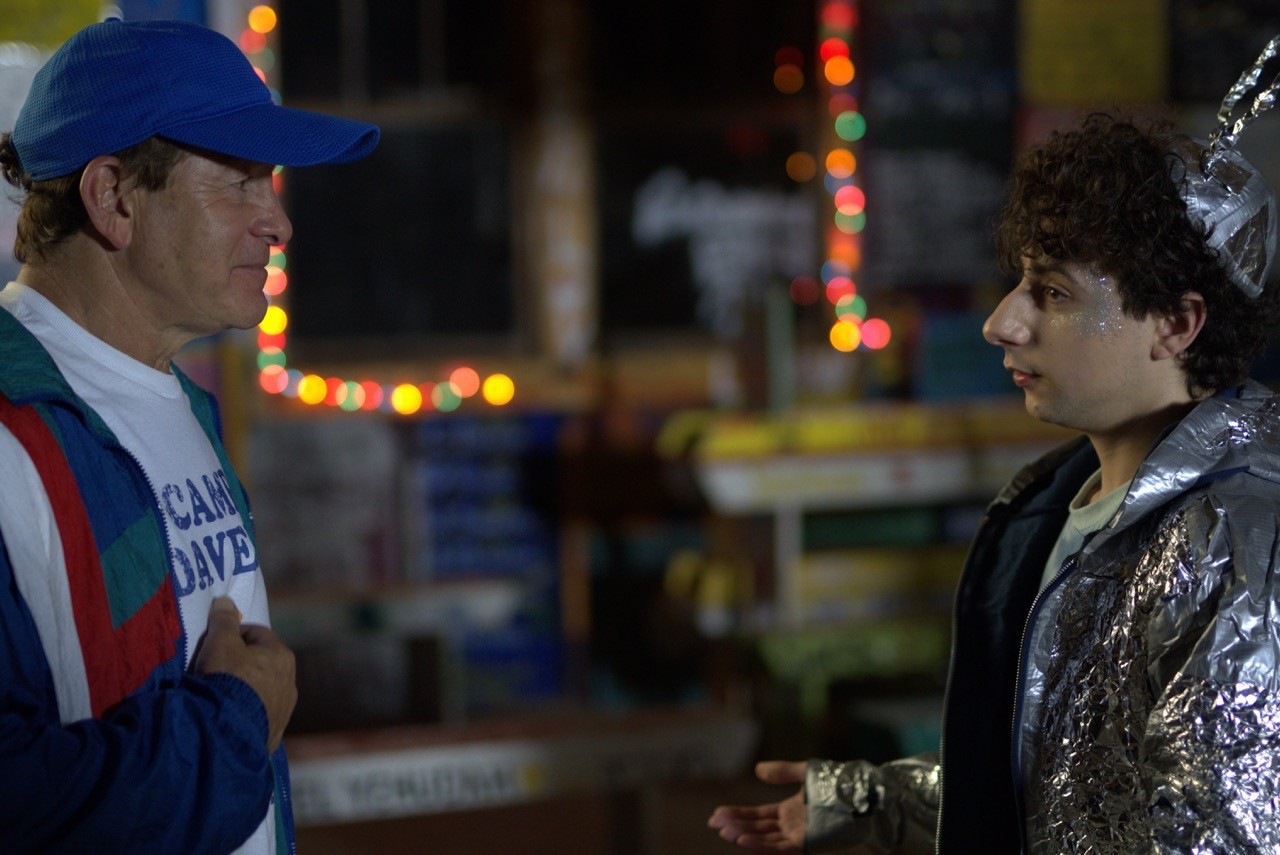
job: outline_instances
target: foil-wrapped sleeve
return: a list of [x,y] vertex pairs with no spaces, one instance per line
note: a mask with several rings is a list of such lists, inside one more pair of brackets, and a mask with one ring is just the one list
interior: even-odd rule
[[939,779],[938,756],[934,753],[927,753],[879,765],[860,761],[840,762],[813,759],[807,766],[805,788],[807,805],[806,852],[821,852],[862,844],[864,851],[875,855],[933,853],[937,822]]
[[1167,604],[1192,602],[1202,611],[1212,602],[1217,609],[1195,621],[1204,628],[1186,647],[1186,659],[1166,683],[1162,680],[1142,744],[1149,787],[1148,819],[1153,853],[1247,853],[1280,851],[1280,715],[1280,579],[1276,578],[1280,548],[1273,503],[1260,495],[1238,500],[1225,516],[1227,536],[1211,539],[1207,555],[1195,557],[1223,568],[1225,583],[1207,603],[1196,596],[1176,597]]

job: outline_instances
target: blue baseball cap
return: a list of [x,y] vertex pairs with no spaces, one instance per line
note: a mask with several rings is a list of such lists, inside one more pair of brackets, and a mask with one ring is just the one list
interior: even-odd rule
[[72,174],[97,156],[114,153],[153,136],[239,158],[275,165],[296,166],[349,162],[367,156],[377,144],[380,133],[376,125],[278,105],[243,53],[230,39],[206,27],[183,21],[122,21],[113,19],[86,27],[63,44],[37,73],[10,136],[24,172],[36,181]]

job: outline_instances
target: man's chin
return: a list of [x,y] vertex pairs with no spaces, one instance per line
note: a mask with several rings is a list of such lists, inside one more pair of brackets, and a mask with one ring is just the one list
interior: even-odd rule
[[1056,414],[1028,392],[1024,398],[1025,408],[1028,414],[1039,421],[1050,424],[1065,426]]

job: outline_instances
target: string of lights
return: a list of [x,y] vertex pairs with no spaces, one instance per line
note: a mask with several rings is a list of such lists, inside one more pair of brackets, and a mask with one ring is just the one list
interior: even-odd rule
[[[820,77],[830,121],[826,141],[824,185],[831,200],[831,220],[825,231],[825,259],[818,278],[805,275],[794,277],[788,290],[792,300],[801,305],[811,305],[824,298],[833,307],[834,319],[828,335],[832,347],[844,352],[881,349],[889,343],[892,330],[883,319],[867,317],[868,307],[854,280],[862,260],[862,233],[867,222],[866,195],[858,179],[857,145],[867,133],[867,123],[859,108],[859,84],[852,51],[859,18],[857,0],[822,0],[819,7],[819,31],[817,49]],[[783,47],[775,56],[774,86],[788,95],[799,91],[803,85],[803,54],[795,47]],[[814,159],[806,153],[795,153],[787,161],[787,173],[795,181],[808,181],[816,174]]]
[[[817,54],[830,121],[823,182],[831,198],[832,218],[825,231],[825,259],[818,278],[798,275],[790,284],[789,295],[798,304],[811,305],[824,297],[833,308],[834,320],[828,334],[832,347],[844,352],[887,346],[892,332],[885,320],[867,317],[868,307],[853,278],[861,267],[862,235],[867,220],[866,195],[858,180],[857,146],[868,130],[858,104],[859,86],[852,48],[859,16],[856,0],[820,0]],[[286,349],[289,320],[285,295],[289,284],[285,246],[272,247],[264,290],[272,302],[259,326],[257,339],[259,383],[263,391],[315,406],[326,406],[346,411],[381,411],[410,416],[424,411],[453,412],[472,397],[499,408],[515,398],[515,383],[508,374],[494,373],[482,378],[474,368],[464,365],[452,367],[442,378],[388,383],[372,379],[348,379],[305,372],[289,364]],[[270,46],[279,18],[271,4],[259,4],[249,10],[239,44],[261,78],[270,88],[278,59]],[[774,85],[785,94],[798,93],[805,83],[803,52],[794,47],[782,47],[775,55]],[[815,158],[807,152],[796,152],[787,159],[787,174],[796,181],[809,181],[818,173]],[[278,167],[274,176],[276,193],[283,194],[285,177]],[[279,90],[271,87],[272,98],[280,102]]]
[[[272,302],[259,325],[257,339],[259,383],[264,392],[297,400],[311,406],[327,406],[348,412],[381,411],[408,416],[433,411],[445,413],[457,410],[467,399],[477,398],[494,407],[505,406],[515,398],[515,383],[508,374],[494,373],[482,378],[474,368],[464,365],[454,367],[441,379],[386,384],[372,379],[356,380],[310,374],[289,365],[286,348],[289,320],[285,297],[288,286],[286,246],[272,247],[264,290]],[[250,9],[238,43],[278,104],[281,100],[279,90],[271,86],[277,57],[269,45],[279,19],[273,6],[263,3]],[[276,194],[283,194],[285,177],[278,166],[273,177]]]

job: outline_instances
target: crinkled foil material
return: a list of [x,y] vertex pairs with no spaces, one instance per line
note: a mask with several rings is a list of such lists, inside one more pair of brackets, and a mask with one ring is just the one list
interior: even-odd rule
[[1259,115],[1275,106],[1280,76],[1259,91],[1244,112],[1235,118],[1236,107],[1258,84],[1264,65],[1280,52],[1280,35],[1270,41],[1250,68],[1246,69],[1221,103],[1218,115],[1219,127],[1208,140],[1186,140],[1175,148],[1172,170],[1174,180],[1180,184],[1190,219],[1204,227],[1209,247],[1216,250],[1233,283],[1252,299],[1261,295],[1276,251],[1277,207],[1274,194],[1258,170],[1234,149],[1243,130]]
[[1211,147],[1213,151],[1210,158],[1216,158],[1219,152],[1233,148],[1244,128],[1263,112],[1275,106],[1278,78],[1256,95],[1250,107],[1240,117],[1234,117],[1236,107],[1257,85],[1266,63],[1280,53],[1280,36],[1276,36],[1269,41],[1251,67],[1245,70],[1223,99],[1218,112],[1219,128],[1212,137]]
[[[1029,850],[1033,853],[1251,853],[1280,851],[1280,594],[1272,565],[1280,538],[1275,497],[1280,487],[1280,411],[1273,397],[1262,404],[1213,400],[1197,409],[1146,461],[1116,521],[1085,547],[1076,570],[1047,595],[1030,636],[1022,684],[1024,705],[1018,733]],[[1190,488],[1192,493],[1173,508],[1166,503]]]
[[1172,176],[1180,185],[1180,194],[1186,204],[1189,218],[1204,228],[1208,245],[1217,252],[1232,282],[1251,298],[1259,297],[1267,280],[1276,249],[1277,229],[1275,196],[1262,174],[1238,152],[1233,149],[1222,152],[1212,163],[1206,164],[1210,142],[1185,139],[1175,147]]
[[805,791],[808,805],[805,850],[814,853],[861,845],[858,851],[870,855],[933,853],[937,818],[939,783],[938,756],[932,752],[879,765],[864,762],[811,761],[806,771]]

